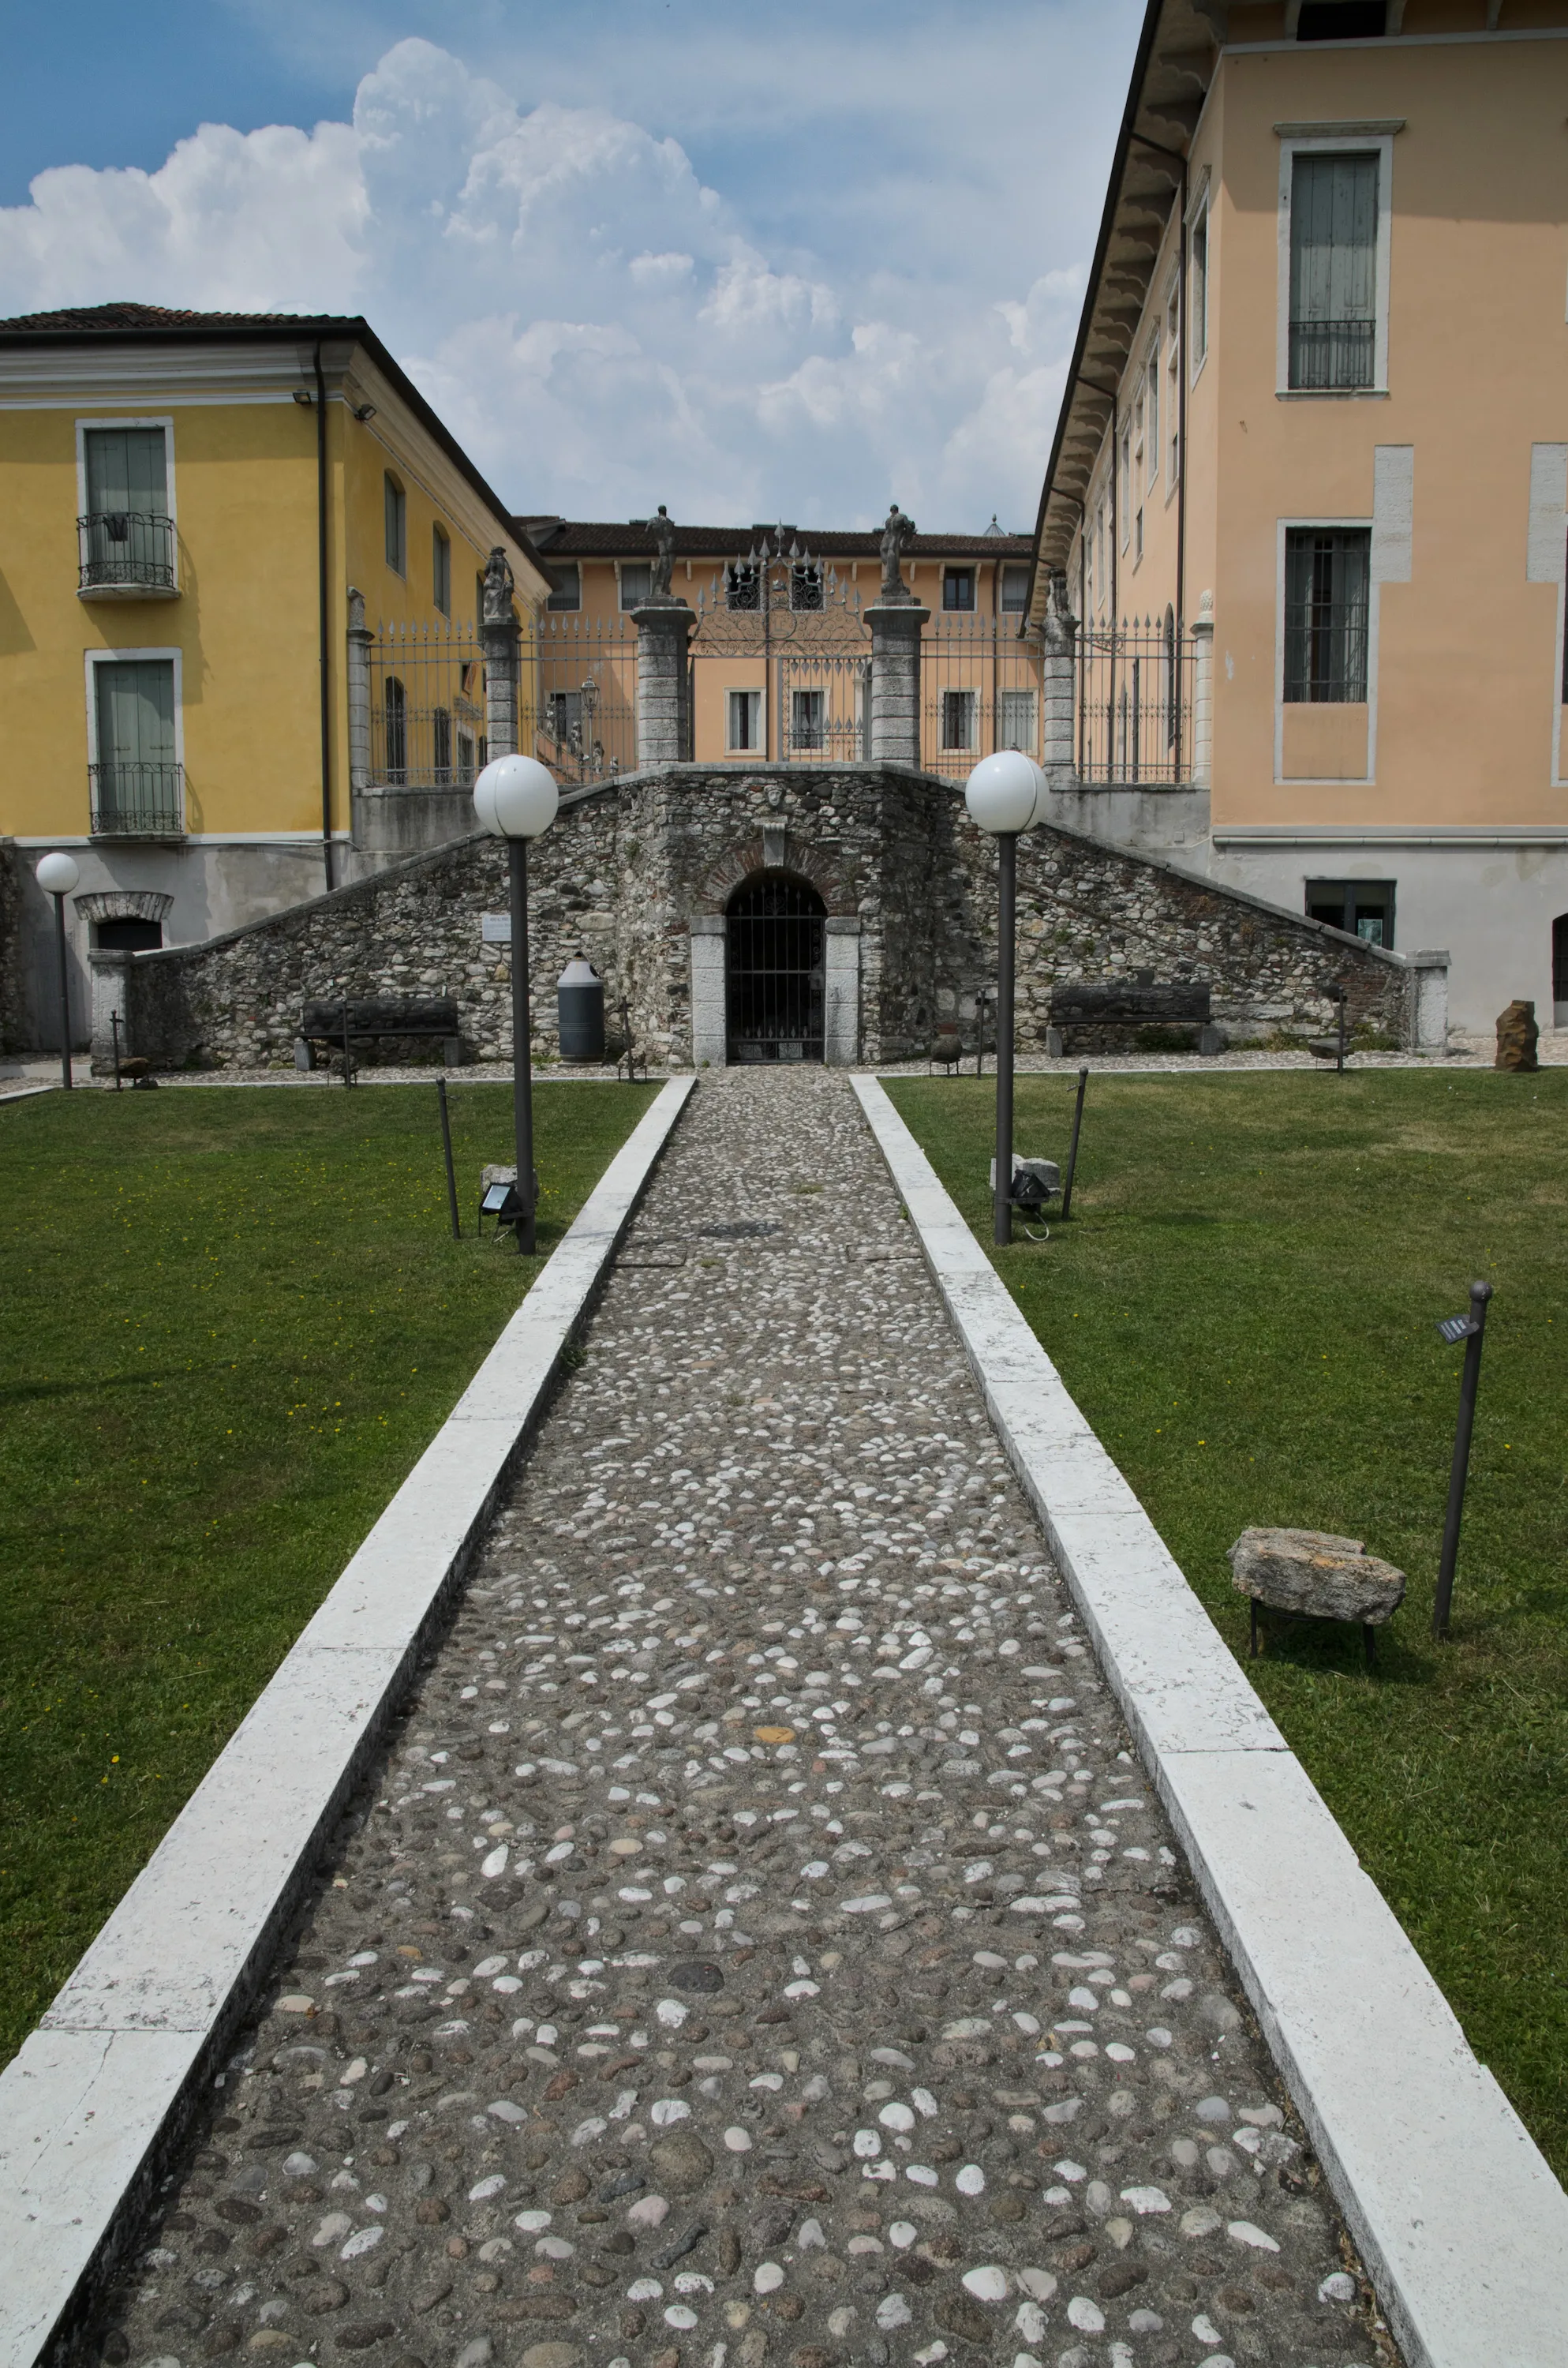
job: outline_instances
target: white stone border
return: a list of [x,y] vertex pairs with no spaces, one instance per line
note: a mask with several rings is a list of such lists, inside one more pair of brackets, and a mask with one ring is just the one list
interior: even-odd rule
[[1412,2368],[1562,2368],[1568,2358],[1568,2199],[1490,2072],[1476,2061],[1451,2010],[1060,1376],[878,1080],[858,1075],[852,1081],[1012,1463],[1036,1510],[1113,1689]]
[[0,2363],[28,2368],[73,2324],[149,2193],[261,1982],[336,1818],[400,1703],[426,1639],[462,1577],[516,1455],[541,1416],[563,1351],[586,1311],[695,1080],[668,1081],[607,1169],[457,1405],[0,2081]]

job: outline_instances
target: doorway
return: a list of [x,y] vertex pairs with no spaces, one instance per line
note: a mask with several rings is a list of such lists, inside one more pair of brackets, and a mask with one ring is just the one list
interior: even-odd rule
[[782,874],[764,874],[748,882],[732,896],[727,908],[727,940],[729,1060],[734,1063],[824,1061],[824,983],[825,905],[817,892],[803,881]]

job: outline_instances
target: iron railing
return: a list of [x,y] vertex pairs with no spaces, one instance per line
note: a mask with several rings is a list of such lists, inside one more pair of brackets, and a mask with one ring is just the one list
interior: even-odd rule
[[1075,665],[1075,746],[1077,776],[1084,781],[1108,784],[1170,786],[1190,778],[1194,756],[1192,724],[1195,649],[1193,637],[1180,633],[1169,610],[1164,620],[1131,620],[1114,628],[1085,624],[1077,636]]
[[1290,386],[1291,390],[1335,392],[1367,388],[1374,384],[1376,329],[1375,318],[1360,318],[1328,321],[1292,320],[1290,324]]
[[[382,625],[369,649],[370,781],[377,787],[428,791],[469,787],[487,758],[487,675],[478,628],[459,622],[449,626]],[[573,613],[546,613],[525,627],[519,649],[517,745],[572,780],[588,780],[631,769],[635,762],[636,632],[617,620],[597,620]]]
[[174,526],[167,515],[124,510],[85,514],[78,518],[79,557],[79,591],[128,590],[171,593],[177,590]]
[[964,779],[981,757],[1016,746],[1040,760],[1043,713],[1041,649],[1036,637],[1019,638],[1017,618],[960,612],[934,616],[923,633],[921,652],[922,716],[922,763],[926,769],[954,779]]
[[183,767],[180,763],[114,761],[89,765],[91,831],[94,836],[171,838],[185,835],[185,782]]

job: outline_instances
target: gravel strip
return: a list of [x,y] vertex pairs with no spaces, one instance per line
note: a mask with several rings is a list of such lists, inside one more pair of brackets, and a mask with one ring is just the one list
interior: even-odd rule
[[1016,2368],[1367,2368],[1395,2358],[1328,2193],[990,1428],[846,1081],[824,1071],[738,1071],[701,1087],[637,1217],[594,1326],[377,1779],[343,1824],[306,1919],[95,2334],[105,2361],[178,2368],[243,2351],[283,2367],[364,2357],[372,2368],[814,2368],[949,2360]]

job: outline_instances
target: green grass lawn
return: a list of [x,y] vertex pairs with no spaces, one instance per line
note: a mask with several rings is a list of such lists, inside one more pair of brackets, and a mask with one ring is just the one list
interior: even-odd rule
[[[337,1091],[214,1088],[51,1096],[0,1110],[0,2062],[14,2052],[445,1417],[540,1268],[472,1236],[481,1163],[511,1158],[510,1088],[463,1085],[449,1094],[464,1235],[450,1238],[435,1084]],[[535,1092],[540,1259],[553,1247],[655,1088],[547,1082]]]
[[[1378,1674],[1364,1672],[1358,1630],[1278,1623],[1252,1679],[1559,2176],[1568,2172],[1568,1075],[1382,1073],[1090,1078],[1073,1219],[1042,1247],[1020,1245],[994,1255],[1006,1282],[1235,1653],[1247,1653],[1247,1613],[1222,1557],[1247,1524],[1308,1526],[1355,1536],[1409,1572],[1407,1601],[1381,1638]],[[1494,1282],[1450,1644],[1434,1645],[1429,1631],[1462,1353],[1442,1347],[1434,1324],[1465,1309],[1472,1277]],[[991,1082],[901,1081],[889,1090],[983,1242],[990,1243]],[[1064,1160],[1074,1079],[1019,1079],[1017,1148]]]

